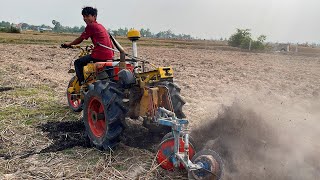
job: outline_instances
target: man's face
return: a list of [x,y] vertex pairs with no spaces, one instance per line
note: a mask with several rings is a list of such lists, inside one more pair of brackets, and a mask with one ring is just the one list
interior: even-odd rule
[[95,21],[96,21],[96,17],[91,15],[83,15],[83,19],[87,25],[88,24],[89,24]]

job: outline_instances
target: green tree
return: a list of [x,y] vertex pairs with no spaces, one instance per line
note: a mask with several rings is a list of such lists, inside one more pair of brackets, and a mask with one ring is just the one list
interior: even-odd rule
[[28,29],[29,28],[29,24],[25,23],[22,23],[21,28],[24,29]]
[[256,39],[260,42],[263,43],[266,39],[266,35],[261,35]]
[[62,25],[60,24],[61,23],[55,20],[53,20],[52,23],[54,26],[53,31],[56,32],[61,32],[62,28]]
[[261,50],[265,49],[265,47],[264,43],[266,39],[266,37],[265,35],[261,35],[256,39],[258,40],[253,40],[251,36],[250,29],[237,29],[237,32],[234,34],[232,34],[228,41],[228,44],[231,46],[235,47],[239,47],[243,49],[249,49],[251,43],[251,49],[254,50]]
[[7,32],[12,33],[20,33],[20,29],[16,27],[12,26],[11,26],[9,31]]
[[228,44],[231,46],[236,47],[245,46],[245,45],[248,41],[248,39],[250,43],[251,36],[250,29],[237,29],[237,32],[235,34],[231,35],[231,36],[228,41]]
[[257,41],[253,41],[252,44],[252,49],[263,50],[264,50],[266,46],[265,47],[264,43],[266,39],[266,36],[264,35],[260,35],[257,39]]
[[242,48],[243,49],[249,49],[250,43],[252,43],[252,41],[251,37],[244,37],[241,41],[240,45],[238,47]]
[[74,26],[71,31],[74,32],[80,32],[80,28],[78,26]]
[[85,26],[81,26],[79,29],[79,32],[84,32],[85,30]]
[[11,23],[9,22],[2,21],[1,23],[0,21],[0,27],[4,27],[8,28],[11,27]]
[[152,37],[152,33],[151,33],[149,28],[147,29],[143,29],[143,27],[140,31],[141,36],[144,37]]

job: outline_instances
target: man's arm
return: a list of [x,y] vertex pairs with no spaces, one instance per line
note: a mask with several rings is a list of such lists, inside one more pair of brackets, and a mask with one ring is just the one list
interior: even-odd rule
[[66,43],[64,44],[68,46],[80,44],[84,39],[81,37],[76,38],[75,40],[70,43]]

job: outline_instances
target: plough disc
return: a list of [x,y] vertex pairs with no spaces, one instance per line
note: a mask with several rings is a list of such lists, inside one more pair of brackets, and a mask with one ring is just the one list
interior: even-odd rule
[[[157,161],[160,165],[163,168],[167,170],[171,170],[171,172],[174,168],[173,162],[172,160],[174,157],[174,138],[172,137],[164,140],[163,140],[159,146],[157,154]],[[189,159],[191,159],[195,154],[195,150],[192,144],[190,142],[189,145]],[[185,144],[182,138],[180,138],[179,141],[179,152],[184,152],[184,144]],[[183,163],[180,163],[179,168],[183,169],[185,167],[181,164]]]

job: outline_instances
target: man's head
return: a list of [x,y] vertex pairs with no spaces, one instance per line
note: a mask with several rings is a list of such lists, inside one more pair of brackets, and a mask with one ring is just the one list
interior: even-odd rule
[[95,21],[96,21],[97,15],[97,9],[92,7],[84,7],[82,10],[83,20],[87,23],[85,24],[89,24]]

